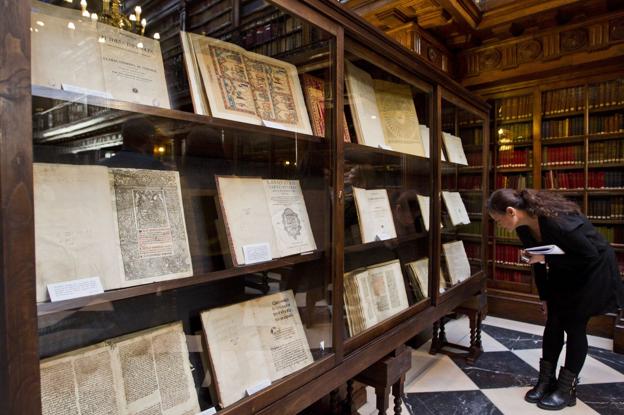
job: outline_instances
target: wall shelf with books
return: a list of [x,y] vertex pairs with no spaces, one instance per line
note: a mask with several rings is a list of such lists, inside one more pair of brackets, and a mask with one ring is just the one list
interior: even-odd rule
[[[213,408],[223,415],[255,412],[298,413],[406,343],[470,297],[484,292],[488,252],[487,221],[483,221],[489,154],[489,105],[333,1],[152,0],[139,9],[136,0],[129,0],[120,11],[140,22],[135,32],[107,24],[108,14],[117,12],[117,2],[97,3],[99,19],[83,18],[77,2],[33,2],[21,0],[0,7],[1,33],[19,37],[20,45],[31,45],[30,53],[2,46],[2,70],[12,84],[0,117],[2,200],[12,201],[2,216],[6,275],[20,276],[0,285],[0,296],[8,301],[1,320],[8,322],[0,365],[18,367],[1,391],[0,412],[30,415],[45,412],[58,401],[83,413],[82,401],[52,393],[58,369],[71,372],[69,391],[79,390],[78,362],[89,359],[99,373],[115,373],[99,382],[115,407],[149,411],[162,406],[169,389],[183,390],[172,414],[199,413]],[[129,378],[148,380],[157,386],[154,401],[133,401],[114,393]],[[166,380],[120,363],[127,356],[138,356],[160,371],[164,358],[179,376]],[[364,316],[363,307],[375,312]]]
[[[514,99],[528,99],[531,107],[528,122],[519,126],[511,116],[494,118],[492,132],[501,138],[494,148],[493,189],[503,187],[517,188],[532,187],[560,193],[579,204],[582,210],[611,243],[623,242],[623,225],[617,209],[624,185],[622,174],[624,114],[624,89],[620,73],[606,74],[596,72],[585,78],[561,81],[551,77],[551,82],[520,82],[501,88],[492,88],[493,93],[487,96],[494,101],[495,114],[510,108]],[[524,301],[513,295],[512,291],[527,294],[526,288],[511,291],[509,281],[503,284],[495,280],[502,268],[495,264],[488,281],[494,311],[501,312],[511,304],[531,315]],[[504,158],[514,160],[513,154],[522,148],[517,145],[518,130],[530,138],[524,142],[533,153],[529,156],[533,163],[527,163],[527,173],[509,171]],[[500,249],[507,249],[506,241],[495,235],[494,258]],[[533,301],[537,301],[535,289],[530,292],[535,296]],[[595,329],[605,333],[604,327]]]

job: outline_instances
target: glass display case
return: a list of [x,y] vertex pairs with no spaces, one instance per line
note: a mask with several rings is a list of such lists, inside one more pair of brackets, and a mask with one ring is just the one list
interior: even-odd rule
[[[487,147],[488,105],[333,1],[245,0],[198,1],[18,1],[13,8],[0,4],[3,36],[0,127],[3,273],[0,285],[2,394],[0,413],[158,413],[183,415],[201,413],[298,413],[408,341],[466,299],[484,290],[483,263],[487,246],[470,236],[486,230],[480,223],[486,184],[480,198],[457,195],[464,175],[486,178],[487,163],[477,149]],[[437,290],[448,273],[442,242],[464,241],[471,271],[460,289]],[[466,206],[471,225],[450,226],[451,204]],[[452,159],[460,149],[470,162],[469,168]],[[444,130],[458,139],[454,147],[444,146]],[[453,129],[443,127],[450,107],[453,114]]]

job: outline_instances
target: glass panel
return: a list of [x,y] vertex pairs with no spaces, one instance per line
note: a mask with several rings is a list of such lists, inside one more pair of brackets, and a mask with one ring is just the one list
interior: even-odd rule
[[429,199],[431,191],[429,148],[429,109],[431,94],[423,90],[422,82],[410,81],[379,66],[364,58],[354,51],[348,51],[346,58],[345,84],[345,112],[351,141],[345,144],[344,172],[345,176],[345,247],[344,270],[345,332],[347,338],[380,329],[382,322],[395,318],[411,306],[428,304],[430,300],[429,258]]
[[[100,405],[154,413],[167,410],[186,415],[213,407],[221,409],[300,372],[333,352],[332,325],[331,233],[333,213],[331,150],[334,100],[336,40],[320,28],[262,1],[229,2],[186,1],[172,3],[169,10],[134,8],[135,1],[120,9],[118,0],[87,3],[88,16],[82,17],[77,2],[58,2],[61,7],[37,2],[33,7],[33,117],[35,214],[39,327],[43,405]],[[83,65],[67,69],[54,66],[64,61]],[[94,383],[100,384],[97,392],[84,399]],[[54,387],[61,377],[67,384],[60,390]],[[184,6],[185,14],[180,31],[180,16]],[[123,22],[124,30],[109,24]],[[62,55],[52,59],[51,50]]]
[[443,99],[442,104],[442,142],[443,152],[442,173],[442,248],[440,291],[445,292],[485,269],[487,264],[483,263],[483,251],[486,245],[483,236],[483,194],[484,166],[488,163],[483,158],[485,120]]

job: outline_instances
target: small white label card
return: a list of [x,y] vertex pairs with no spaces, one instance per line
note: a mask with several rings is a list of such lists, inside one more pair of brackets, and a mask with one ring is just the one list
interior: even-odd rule
[[246,389],[247,395],[250,396],[267,387],[271,385],[271,383],[270,379],[263,379],[261,382],[256,385]]
[[217,413],[216,409],[213,407],[211,407],[199,413],[198,415],[212,415]]
[[243,252],[246,265],[262,262],[268,261],[272,261],[271,251],[269,243],[260,243],[256,244],[251,244],[243,246]]
[[63,282],[48,284],[47,288],[52,302],[66,300],[103,293],[104,291],[99,277],[89,277],[91,278],[86,278]]

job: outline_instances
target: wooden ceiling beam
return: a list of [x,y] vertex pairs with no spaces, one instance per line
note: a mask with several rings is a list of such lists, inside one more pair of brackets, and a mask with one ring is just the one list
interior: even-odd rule
[[508,4],[484,13],[480,22],[477,27],[477,30],[481,30],[490,29],[496,26],[509,24],[516,20],[522,19],[529,15],[532,15],[556,9],[560,7],[582,2],[582,0],[522,0],[524,1],[513,2]]
[[456,24],[466,31],[471,32],[475,30],[479,24],[482,18],[482,14],[481,12],[472,0],[437,0],[440,5],[451,15]]

